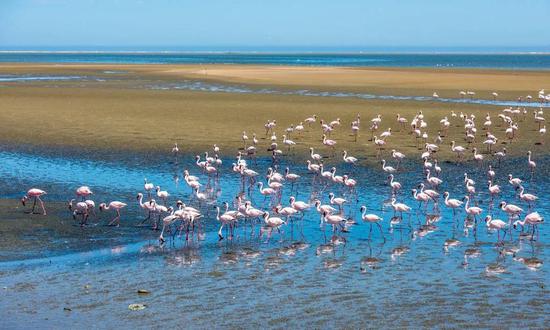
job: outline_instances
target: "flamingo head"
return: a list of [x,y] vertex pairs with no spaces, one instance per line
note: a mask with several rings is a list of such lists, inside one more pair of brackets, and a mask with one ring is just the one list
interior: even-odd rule
[[449,192],[444,192],[443,196],[446,197],[450,196],[449,195]]
[[142,193],[138,193],[136,197],[137,200],[138,198],[138,200],[143,197],[143,194]]
[[486,222],[488,222],[492,220],[492,217],[489,215],[487,215],[484,220]]
[[28,201],[28,196],[26,195],[22,197],[21,200],[22,205],[25,206],[26,204],[27,199]]
[[99,210],[102,211],[106,208],[106,203],[101,203],[99,206]]
[[360,212],[362,212],[366,211],[366,206],[361,206],[360,208]]

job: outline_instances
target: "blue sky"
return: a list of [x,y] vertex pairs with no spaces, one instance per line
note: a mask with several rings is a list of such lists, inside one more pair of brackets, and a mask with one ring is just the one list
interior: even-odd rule
[[550,49],[550,0],[416,0],[381,0],[377,1],[359,0],[236,0],[232,1],[208,0],[1,0],[0,5],[0,48],[28,48],[33,49],[58,47],[72,49],[86,48],[223,49],[278,47],[364,49],[377,48],[449,48],[464,47],[483,48],[500,47],[512,49]]

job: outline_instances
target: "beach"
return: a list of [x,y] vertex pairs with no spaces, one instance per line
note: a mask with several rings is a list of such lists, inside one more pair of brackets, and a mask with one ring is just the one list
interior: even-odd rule
[[[250,135],[255,132],[260,140],[265,138],[263,126],[268,119],[276,119],[279,127],[295,126],[306,118],[315,114],[329,123],[339,117],[343,123],[349,123],[359,114],[366,123],[380,113],[385,119],[379,133],[391,127],[397,136],[407,136],[409,126],[399,133],[400,127],[395,118],[398,113],[409,120],[420,111],[424,113],[426,122],[433,128],[445,116],[450,117],[451,112],[472,114],[479,118],[503,108],[498,106],[428,101],[365,99],[354,97],[318,97],[293,94],[224,92],[167,88],[181,81],[212,81],[225,84],[277,88],[283,91],[300,89],[331,91],[365,92],[381,95],[401,95],[430,96],[436,89],[440,96],[457,98],[460,90],[476,90],[476,99],[492,99],[491,91],[498,90],[499,98],[515,100],[518,96],[535,95],[538,90],[550,85],[550,75],[543,72],[457,69],[453,70],[280,67],[191,65],[0,64],[0,74],[25,75],[51,75],[63,77],[85,77],[89,78],[61,81],[45,81],[3,82],[0,97],[2,104],[0,118],[5,127],[0,133],[0,138],[4,143],[40,146],[69,146],[81,148],[147,151],[168,150],[173,142],[179,142],[183,150],[193,153],[209,149],[215,143],[219,144],[224,154],[234,154],[234,148],[243,143],[240,139],[243,129]],[[356,143],[345,126],[332,137],[339,141],[339,148],[368,157],[376,154],[368,127],[363,128]],[[407,153],[417,148],[409,139],[400,138],[393,140],[391,148],[397,148]],[[298,150],[314,140],[321,139],[321,134],[304,134],[295,138]],[[538,127],[531,119],[534,108],[530,107],[524,121],[525,128],[535,134]],[[512,154],[527,147],[525,139],[518,139],[515,143],[516,148],[509,148]],[[448,158],[452,156],[448,148],[442,148],[440,155]],[[447,144],[462,137],[450,135],[446,138]],[[546,147],[530,146],[538,152],[547,153]],[[505,130],[503,126],[497,126],[496,130]]]

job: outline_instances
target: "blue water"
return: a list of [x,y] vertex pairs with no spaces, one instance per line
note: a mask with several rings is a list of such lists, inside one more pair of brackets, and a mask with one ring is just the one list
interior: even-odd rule
[[[485,99],[465,97],[459,98],[450,98],[426,96],[380,95],[376,94],[339,91],[326,91],[299,89],[291,89],[257,88],[249,86],[236,84],[231,84],[213,83],[195,80],[189,80],[185,79],[175,83],[161,82],[147,83],[137,88],[144,88],[160,90],[185,90],[207,92],[249,94],[295,95],[314,97],[329,97],[346,98],[375,99],[397,101],[409,101],[432,102],[465,104],[488,105],[508,107],[550,107],[550,102],[540,102],[538,98],[535,98],[530,101],[524,101],[495,99]],[[100,78],[88,76],[74,76],[24,75],[0,75],[0,82],[9,82],[22,83],[37,82],[52,83],[66,81],[91,81],[104,82],[112,78]],[[124,72],[112,71],[103,71],[103,73],[116,75]]]
[[[488,233],[481,221],[476,235],[470,230],[464,233],[462,212],[455,216],[441,204],[440,220],[427,233],[421,225],[433,213],[431,205],[425,213],[410,196],[410,192],[422,179],[420,162],[409,161],[395,178],[405,186],[397,199],[415,208],[410,216],[405,216],[402,223],[392,228],[389,223],[393,213],[387,204],[391,193],[379,168],[350,167],[328,158],[326,165],[337,165],[339,173],[350,173],[359,183],[357,196],[335,185],[314,184],[304,165],[289,159],[281,159],[280,168],[288,166],[303,177],[297,191],[283,190],[282,202],[285,206],[291,193],[304,202],[318,197],[328,204],[327,193],[332,191],[351,200],[345,211],[346,216],[360,223],[349,227],[350,232],[331,237],[330,228],[323,234],[319,227],[319,216],[313,209],[305,217],[302,232],[297,224],[284,226],[282,237],[276,234],[268,245],[250,234],[250,228],[238,227],[236,239],[217,242],[217,225],[211,207],[231,200],[240,192],[239,177],[230,171],[231,159],[224,159],[223,174],[218,182],[211,181],[212,201],[203,208],[206,240],[186,244],[180,237],[161,245],[157,242],[158,232],[132,226],[144,217],[135,200],[136,193],[142,190],[144,176],[172,193],[171,204],[177,199],[190,201],[189,189],[180,177],[186,167],[206,185],[207,179],[194,166],[192,155],[182,155],[177,162],[169,155],[154,157],[127,154],[105,159],[74,151],[52,155],[12,150],[0,152],[0,198],[18,198],[30,185],[47,189],[46,204],[71,198],[76,187],[87,183],[95,192],[93,199],[97,202],[118,199],[130,204],[124,211],[121,228],[96,227],[95,237],[76,235],[65,239],[80,242],[81,247],[74,250],[52,250],[35,258],[33,249],[11,253],[8,261],[0,262],[0,275],[4,299],[0,300],[0,313],[8,327],[35,326],[82,326],[91,322],[101,328],[122,320],[127,326],[152,327],[157,325],[199,327],[219,326],[276,328],[290,325],[298,327],[425,327],[441,325],[456,327],[472,324],[477,326],[544,327],[548,321],[549,292],[548,287],[549,232],[544,224],[540,229],[540,240],[532,242],[515,231],[513,239],[498,247],[496,233]],[[546,217],[550,212],[550,202],[546,197],[550,192],[550,159],[539,157],[537,172],[532,180],[525,173],[525,159],[508,159],[497,170],[497,182],[504,190],[496,202],[504,200],[528,207],[515,198],[515,191],[507,184],[506,177],[509,172],[524,178],[526,190],[541,197],[534,208]],[[467,171],[478,184],[477,201],[487,214],[506,219],[506,215],[491,205],[485,186],[485,172],[472,163],[459,166],[443,162],[443,191],[448,190],[455,199],[465,194],[462,174]],[[360,222],[359,207],[363,204],[383,218],[383,237],[375,227],[369,239],[369,226]],[[271,163],[266,157],[249,166],[263,174]],[[255,206],[269,208],[255,189],[248,196]],[[540,268],[528,268],[520,258],[535,258],[544,262]],[[139,313],[127,310],[130,303],[145,303],[148,307]],[[69,211],[58,211],[57,216],[71,228]],[[460,240],[460,245],[444,250],[444,242],[450,238]],[[113,214],[106,213],[93,220],[104,224]],[[150,296],[136,295],[137,288],[151,290]],[[40,230],[40,216],[35,216],[36,230]]]
[[281,65],[330,66],[374,67],[378,66],[391,67],[422,67],[435,68],[440,67],[473,68],[524,69],[550,70],[550,54],[363,54],[359,53],[349,54],[314,54],[310,53],[300,54],[238,53],[136,53],[102,53],[94,53],[78,52],[74,53],[14,52],[0,52],[0,62],[36,62],[59,63],[114,63],[143,64],[147,63],[164,64],[258,64]]

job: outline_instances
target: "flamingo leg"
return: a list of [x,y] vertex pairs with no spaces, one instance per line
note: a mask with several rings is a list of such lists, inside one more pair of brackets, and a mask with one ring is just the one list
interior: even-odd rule
[[34,214],[35,207],[36,205],[37,197],[34,197],[34,200],[33,205],[31,210],[31,214]]
[[43,215],[47,215],[45,208],[44,203],[39,196],[37,198],[41,205],[41,207],[43,211]]

